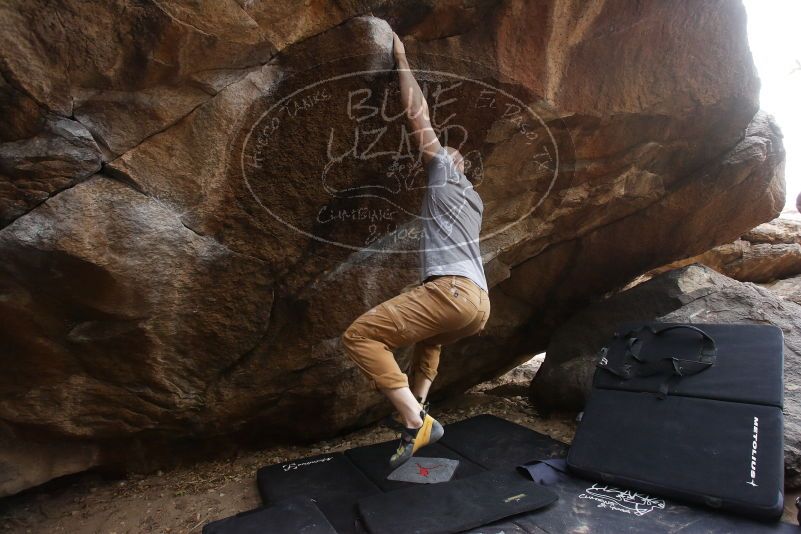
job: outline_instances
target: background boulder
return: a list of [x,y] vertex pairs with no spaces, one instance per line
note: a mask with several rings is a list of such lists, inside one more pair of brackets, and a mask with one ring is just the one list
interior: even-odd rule
[[306,6],[302,17],[293,3],[111,1],[103,2],[11,0],[0,5],[0,105],[5,123],[0,132],[0,357],[0,426],[0,496],[93,465],[151,468],[226,438],[312,440],[377,421],[390,407],[343,354],[339,336],[356,316],[418,279],[416,246],[423,175],[400,113],[391,47],[391,27],[400,33],[433,107],[442,139],[467,153],[485,205],[482,245],[493,309],[486,334],[446,348],[434,395],[444,396],[498,375],[545,348],[554,328],[574,311],[649,269],[709,250],[778,215],[784,202],[781,135],[770,117],[758,112],[758,79],[747,47],[745,9],[737,2],[487,2],[369,1]]
[[760,225],[748,231],[732,243],[721,245],[694,257],[684,259],[650,271],[637,279],[634,283],[643,281],[659,273],[694,263],[702,263],[736,280],[765,283],[779,280],[801,274],[801,220],[785,218],[778,218]]
[[765,284],[762,285],[769,289],[780,297],[790,300],[798,304],[801,304],[801,275],[780,280]]

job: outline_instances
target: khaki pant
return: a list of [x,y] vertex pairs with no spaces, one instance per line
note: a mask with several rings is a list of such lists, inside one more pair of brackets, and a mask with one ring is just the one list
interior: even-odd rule
[[483,330],[490,314],[490,305],[488,293],[468,278],[455,275],[446,275],[434,279],[384,302],[365,312],[352,323],[342,336],[342,342],[347,354],[371,381],[374,388],[394,389],[409,386],[408,378],[400,369],[391,350],[400,347],[415,344],[411,373],[421,373],[433,381],[437,373],[442,345],[449,344]]

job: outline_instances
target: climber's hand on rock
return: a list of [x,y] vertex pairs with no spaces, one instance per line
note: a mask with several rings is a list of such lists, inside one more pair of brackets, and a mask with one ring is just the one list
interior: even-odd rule
[[393,32],[393,52],[397,60],[398,59],[405,57],[405,48],[403,43],[397,33]]

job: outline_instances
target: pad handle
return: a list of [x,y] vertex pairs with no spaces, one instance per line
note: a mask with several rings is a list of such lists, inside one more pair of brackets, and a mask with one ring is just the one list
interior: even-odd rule
[[[628,332],[627,337],[641,330],[646,329],[656,336],[661,336],[664,332],[677,329],[683,329],[690,330],[699,334],[702,338],[702,344],[698,360],[690,360],[676,357],[660,358],[661,359],[671,359],[675,374],[681,376],[699,373],[715,364],[717,349],[715,340],[706,332],[694,325],[676,324],[657,329],[650,325],[645,325],[634,331]],[[633,358],[642,363],[650,363],[644,358],[640,357],[640,351],[643,345],[636,346],[637,337],[631,337],[628,346],[628,350]]]
[[[647,324],[628,331],[625,335],[615,334],[615,338],[625,342],[623,346],[611,352],[611,347],[602,347],[597,366],[625,380],[636,377],[644,377],[659,374],[666,376],[659,388],[660,397],[667,395],[670,385],[682,377],[699,373],[711,367],[716,361],[717,347],[714,339],[702,329],[692,325],[679,324],[656,328]],[[648,331],[655,337],[660,336],[665,332],[678,329],[684,329],[693,331],[701,336],[701,348],[696,359],[679,358],[675,356],[662,356],[656,351],[643,354],[642,349],[647,345],[638,334],[643,331]]]

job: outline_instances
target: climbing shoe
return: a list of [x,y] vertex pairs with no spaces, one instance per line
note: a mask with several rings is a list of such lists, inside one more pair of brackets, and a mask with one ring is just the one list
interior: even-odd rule
[[421,448],[436,442],[444,435],[444,429],[440,423],[435,419],[421,409],[420,416],[424,420],[420,428],[405,428],[401,431],[401,435],[398,447],[390,459],[389,463],[391,468],[396,469],[407,461]]

